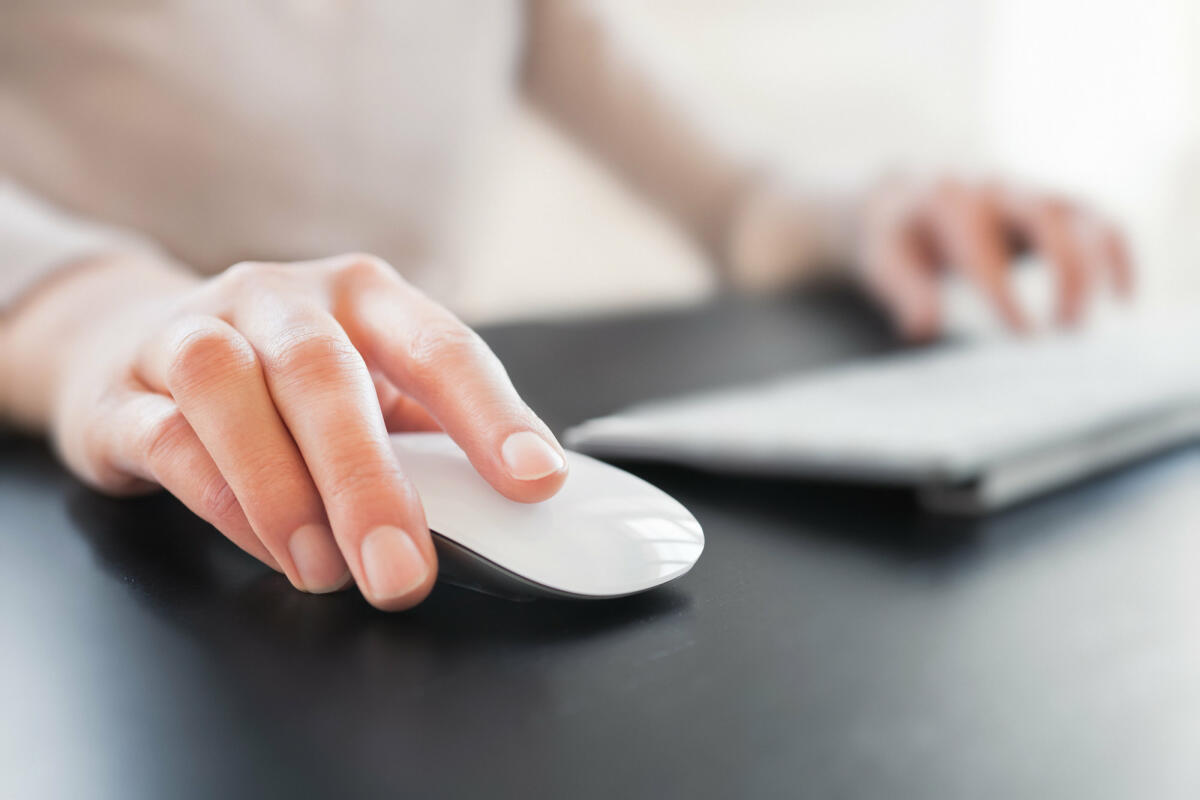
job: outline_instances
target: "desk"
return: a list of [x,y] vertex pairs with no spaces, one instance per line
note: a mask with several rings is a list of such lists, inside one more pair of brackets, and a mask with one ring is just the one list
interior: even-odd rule
[[[924,518],[904,492],[729,479],[664,467],[636,468],[690,507],[705,528],[708,549],[692,574],[662,590],[618,601],[512,603],[441,585],[418,610],[397,616],[375,612],[356,596],[306,597],[232,547],[166,496],[119,502],[89,493],[63,472],[40,442],[9,438],[0,443],[0,623],[0,795],[133,798],[334,795],[509,797],[836,797],[840,798],[1197,797],[1200,785],[1200,449],[1181,450],[972,525]],[[525,395],[555,429],[640,399],[803,368],[893,347],[881,322],[849,294],[826,289],[804,297],[757,301],[727,299],[705,308],[572,323],[525,324],[484,330]]]

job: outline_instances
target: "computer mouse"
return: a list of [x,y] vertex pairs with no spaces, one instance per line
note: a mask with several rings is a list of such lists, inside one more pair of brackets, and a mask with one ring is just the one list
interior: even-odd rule
[[539,503],[520,503],[504,497],[478,474],[463,451],[443,433],[406,433],[390,437],[401,465],[420,495],[439,557],[439,578],[458,585],[509,598],[558,597],[596,599],[620,597],[646,591],[682,576],[695,564],[705,546],[701,526],[682,504],[647,482],[616,467],[575,452],[567,451],[568,477],[557,495]]

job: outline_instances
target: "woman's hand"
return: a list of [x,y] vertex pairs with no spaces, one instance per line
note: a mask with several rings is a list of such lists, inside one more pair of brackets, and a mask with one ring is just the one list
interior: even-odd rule
[[[553,435],[518,396],[499,361],[476,334],[374,257],[355,255],[297,264],[243,263],[206,282],[180,275],[142,280],[146,268],[110,263],[84,270],[42,293],[23,313],[49,320],[85,313],[85,320],[34,357],[56,362],[50,380],[51,428],[66,463],[84,480],[106,492],[124,494],[164,487],[244,550],[285,574],[296,587],[309,592],[332,592],[354,581],[371,604],[386,610],[409,608],[425,597],[436,578],[436,556],[417,494],[400,469],[388,440],[388,431],[443,428],[465,450],[478,472],[500,492],[516,501],[538,501],[555,494],[565,478],[565,458]],[[38,346],[30,334],[17,331],[5,346],[26,352]]]
[[940,330],[942,317],[939,305],[938,275],[948,268],[962,273],[989,301],[1002,321],[1013,331],[1028,331],[1030,321],[1016,299],[1008,276],[1012,258],[1028,251],[1037,253],[1054,273],[1056,288],[1055,321],[1064,326],[1079,322],[1091,292],[1104,282],[1126,297],[1132,290],[1132,267],[1122,235],[1113,224],[1085,206],[1054,195],[993,184],[973,184],[951,179],[930,182],[890,179],[880,184],[869,196],[860,216],[859,262],[866,285],[890,311],[904,333],[914,339],[930,338]]
[[976,183],[950,178],[931,180],[892,177],[878,183],[854,202],[834,203],[770,185],[751,195],[734,229],[731,258],[734,282],[752,288],[770,288],[798,278],[822,262],[850,263],[867,289],[887,309],[901,331],[911,339],[928,339],[941,331],[939,276],[948,269],[961,273],[982,292],[1008,328],[1025,332],[1031,323],[1014,295],[1008,273],[1013,258],[1031,250],[1043,258],[1054,274],[1057,288],[1056,321],[1066,326],[1079,321],[1092,291],[1105,282],[1123,296],[1132,290],[1132,265],[1123,237],[1113,224],[1082,204],[1054,195],[995,183]]

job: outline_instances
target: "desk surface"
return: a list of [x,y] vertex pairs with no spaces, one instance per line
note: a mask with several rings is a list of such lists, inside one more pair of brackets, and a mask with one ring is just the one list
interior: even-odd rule
[[[60,469],[40,442],[0,440],[0,796],[151,798],[310,793],[540,797],[719,796],[946,798],[953,797],[1200,797],[1200,450],[1182,450],[971,525],[923,518],[904,493],[729,479],[661,467],[637,469],[688,505],[707,530],[707,552],[690,575],[663,590],[617,602],[514,604],[442,585],[415,612],[391,616],[373,611],[354,595],[303,597],[197,522],[167,496],[117,502],[86,491]],[[808,367],[891,346],[881,324],[852,298],[832,293],[771,301],[727,300],[703,309],[576,323],[521,325],[485,331],[528,399],[555,428],[652,396]]]

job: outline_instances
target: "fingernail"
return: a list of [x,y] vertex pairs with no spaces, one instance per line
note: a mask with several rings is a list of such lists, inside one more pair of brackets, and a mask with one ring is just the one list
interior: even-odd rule
[[423,585],[428,578],[429,566],[407,532],[395,527],[383,526],[373,530],[364,540],[361,547],[363,566],[369,590],[375,600],[385,601],[404,596]]
[[540,479],[562,470],[565,465],[563,458],[554,448],[539,435],[531,431],[522,431],[510,435],[504,442],[501,448],[502,459],[511,476],[518,480],[527,481]]
[[289,539],[288,548],[304,591],[315,593],[326,593],[335,591],[345,586],[349,574],[345,563],[328,527],[322,524],[308,524],[297,529]]

